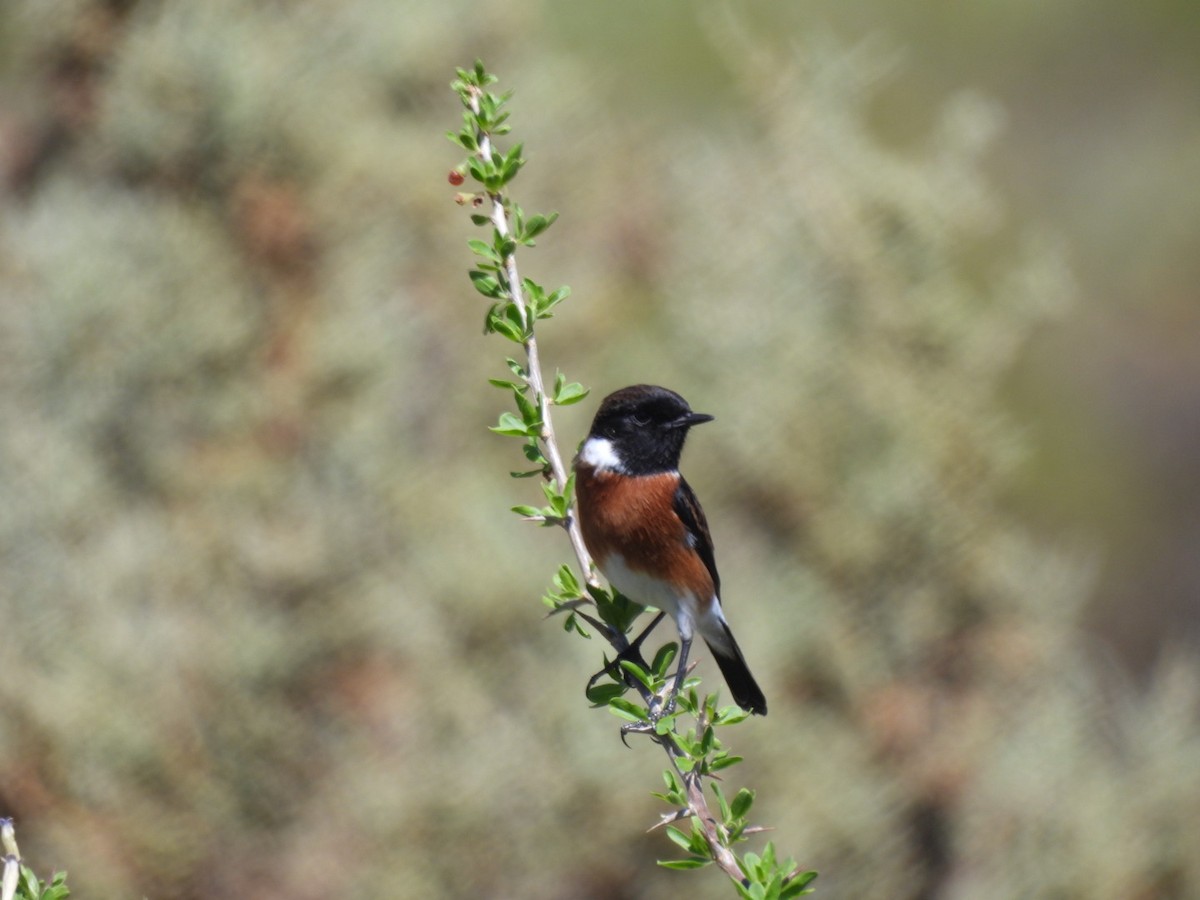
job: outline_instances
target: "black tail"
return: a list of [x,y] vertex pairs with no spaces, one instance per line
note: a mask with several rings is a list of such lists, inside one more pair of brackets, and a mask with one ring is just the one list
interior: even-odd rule
[[767,706],[764,695],[753,677],[729,628],[722,622],[727,640],[728,647],[718,647],[706,639],[709,648],[732,694],[734,701],[742,708],[752,713],[766,716]]

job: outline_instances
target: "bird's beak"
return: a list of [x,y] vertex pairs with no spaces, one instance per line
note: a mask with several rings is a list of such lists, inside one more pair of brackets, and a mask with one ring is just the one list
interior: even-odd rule
[[694,412],[690,412],[676,420],[672,423],[674,427],[689,427],[714,420],[714,416],[707,414]]

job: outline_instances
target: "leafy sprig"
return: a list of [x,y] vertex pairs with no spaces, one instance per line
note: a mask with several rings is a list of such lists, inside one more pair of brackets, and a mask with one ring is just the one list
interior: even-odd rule
[[15,831],[12,818],[0,818],[0,845],[5,853],[0,859],[0,900],[63,900],[70,895],[65,872],[57,872],[46,882],[41,881],[32,869],[23,864],[15,837]]
[[[618,592],[601,587],[574,514],[574,480],[565,467],[552,421],[552,408],[579,402],[588,396],[588,389],[557,371],[551,384],[543,377],[536,335],[536,323],[551,318],[570,293],[568,286],[549,290],[519,273],[516,256],[519,247],[530,248],[556,222],[557,214],[526,214],[507,191],[526,163],[521,142],[503,151],[495,141],[511,132],[507,106],[513,92],[495,94],[489,88],[498,81],[478,60],[471,69],[459,69],[451,86],[463,103],[463,126],[446,136],[469,155],[450,174],[449,182],[460,187],[470,176],[477,189],[457,193],[456,202],[471,209],[471,222],[488,231],[488,238],[467,241],[476,261],[468,276],[476,291],[488,302],[483,329],[521,347],[524,359],[506,358],[511,377],[489,379],[491,384],[509,394],[514,408],[501,413],[492,432],[521,440],[523,456],[532,467],[509,473],[515,478],[541,477],[545,506],[518,504],[511,509],[526,520],[567,530],[579,572],[563,563],[542,600],[553,614],[562,614],[564,629],[589,639],[595,630],[615,649],[614,659],[588,684],[587,697],[596,707],[605,707],[628,724],[626,729],[646,733],[667,752],[666,790],[655,795],[675,808],[654,827],[666,827],[668,837],[685,851],[686,857],[659,863],[673,869],[699,868],[715,863],[735,882],[742,897],[775,900],[808,894],[816,872],[801,872],[791,860],[780,863],[770,842],[761,856],[748,852],[740,861],[731,848],[760,829],[747,824],[754,793],[743,789],[727,802],[715,775],[741,761],[718,740],[717,729],[743,721],[748,715],[735,707],[718,707],[715,693],[699,699],[697,678],[687,678],[673,713],[660,715],[678,648],[673,642],[661,647],[648,664],[627,637],[643,608]],[[703,790],[706,782],[712,785],[713,804]],[[693,727],[679,727],[684,719],[694,720]],[[686,831],[674,823],[689,823]]]

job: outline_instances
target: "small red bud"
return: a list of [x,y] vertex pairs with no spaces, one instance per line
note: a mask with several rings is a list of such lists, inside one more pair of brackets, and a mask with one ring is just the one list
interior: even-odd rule
[[456,170],[451,170],[448,175],[448,181],[450,185],[457,186],[462,185],[465,180],[464,175],[460,172]]

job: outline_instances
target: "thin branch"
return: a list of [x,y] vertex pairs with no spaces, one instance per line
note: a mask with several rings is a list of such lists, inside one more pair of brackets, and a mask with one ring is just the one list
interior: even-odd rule
[[[527,380],[535,392],[541,421],[540,437],[555,480],[560,490],[565,488],[568,477],[550,415],[550,402],[546,394],[537,342],[530,324],[530,316],[517,266],[515,252],[504,255],[503,263],[512,301],[519,311],[527,338],[524,343],[527,360]],[[575,512],[575,504],[572,498],[571,514],[563,524],[568,533],[572,547],[584,578],[590,584],[596,586],[600,584],[594,565],[584,543]],[[491,205],[490,218],[498,233],[506,239],[512,235],[502,194],[487,192]],[[489,164],[493,161],[491,137],[482,131],[478,136],[480,157]],[[470,108],[475,115],[480,114],[479,89],[473,89],[470,94]]]
[[[530,312],[517,266],[514,252],[503,254],[502,263],[511,300],[519,312],[525,336],[523,344],[527,361],[526,380],[536,393],[540,424],[539,436],[554,480],[560,490],[564,490],[569,479],[552,422],[550,406],[540,366],[538,347],[533,331]],[[689,807],[681,815],[695,816],[716,864],[732,879],[743,884],[747,883],[735,856],[725,842],[719,818],[711,811],[703,789],[703,777],[689,767],[685,774],[678,761],[687,757],[672,733],[651,736],[664,750],[672,767],[685,783]],[[583,540],[572,497],[569,516],[563,522],[582,573],[589,584],[599,587],[600,581]],[[504,197],[500,192],[486,191],[490,206],[489,218],[501,238],[512,238],[512,228]],[[604,627],[589,616],[575,612],[598,629],[619,654],[630,647],[628,638],[617,629]],[[494,161],[491,137],[481,130],[477,133],[478,155],[489,165]],[[470,85],[468,96],[469,107],[476,116],[480,115],[482,90]],[[648,706],[653,696],[644,685],[635,684]]]
[[701,830],[718,866],[733,880],[744,883],[746,879],[733,853],[723,841],[719,823],[708,807],[707,800],[703,790],[702,777],[692,771],[683,776],[692,813],[699,821]]

